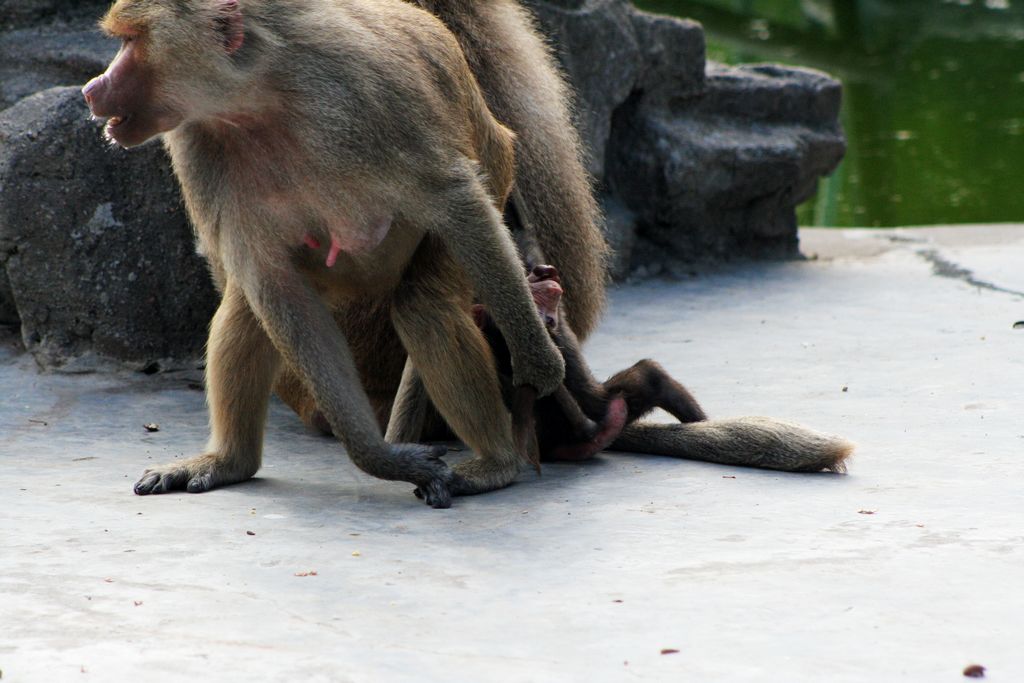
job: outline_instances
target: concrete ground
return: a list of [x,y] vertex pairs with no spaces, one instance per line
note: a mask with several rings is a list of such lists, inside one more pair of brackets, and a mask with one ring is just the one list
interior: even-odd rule
[[991,681],[1024,681],[1024,330],[1012,327],[1024,316],[1024,227],[804,232],[805,262],[748,264],[678,282],[658,281],[620,287],[587,352],[599,374],[608,374],[646,355],[658,359],[692,389],[712,416],[773,415],[845,435],[860,444],[847,475],[794,475],[611,452],[586,465],[553,465],[503,491],[458,501],[449,511],[427,509],[402,485],[376,481],[357,472],[334,442],[307,433],[279,403],[272,408],[264,468],[255,481],[202,495],[133,496],[130,486],[146,465],[196,453],[206,439],[203,395],[175,377],[38,375],[30,358],[5,350],[0,358],[0,668],[7,681],[831,681],[958,681],[966,665],[983,664]]

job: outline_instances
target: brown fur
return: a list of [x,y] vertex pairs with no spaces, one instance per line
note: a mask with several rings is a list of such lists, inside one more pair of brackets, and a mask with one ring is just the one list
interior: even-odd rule
[[516,132],[516,181],[515,210],[527,216],[523,228],[531,232],[541,252],[528,259],[528,269],[543,263],[557,266],[565,287],[565,315],[576,336],[585,341],[596,326],[604,309],[608,249],[599,226],[601,219],[582,160],[583,151],[570,114],[571,95],[548,47],[537,28],[533,17],[516,0],[410,0],[438,16],[457,38],[494,116]]
[[[373,0],[215,0],[117,0],[103,25],[129,39],[109,70],[83,89],[95,115],[111,117],[106,132],[127,147],[163,133],[191,218],[224,298],[211,330],[207,374],[212,436],[207,454],[147,471],[136,485],[136,493],[157,493],[176,488],[199,491],[249,478],[259,466],[267,398],[281,360],[299,375],[277,384],[307,416],[313,403],[359,467],[378,477],[413,482],[430,505],[447,507],[453,495],[477,493],[509,484],[521,464],[489,351],[468,312],[474,294],[487,304],[512,347],[515,383],[548,394],[561,384],[564,364],[536,314],[515,250],[497,209],[511,190],[514,136],[492,117],[456,41],[438,20],[408,4]],[[359,302],[375,321],[386,309],[434,404],[457,434],[479,455],[449,471],[435,446],[384,443],[373,407],[361,386],[352,351],[334,316],[353,323],[352,302]],[[326,266],[322,249],[302,247],[304,240],[333,246]]]
[[[567,320],[578,337],[585,340],[596,326],[605,304],[607,247],[599,227],[601,218],[581,158],[582,152],[569,107],[571,97],[552,56],[528,11],[514,0],[407,0],[435,14],[455,35],[495,117],[516,132],[515,183],[510,214],[518,220],[529,248],[523,251],[529,268],[542,262],[557,265],[567,289],[565,305]],[[394,333],[381,317],[373,320],[375,311],[371,303],[354,302],[337,315],[338,322],[349,338],[360,373],[378,416],[388,416],[401,373],[404,355]],[[284,372],[275,390],[309,425],[324,429],[308,396],[293,390],[302,385]]]

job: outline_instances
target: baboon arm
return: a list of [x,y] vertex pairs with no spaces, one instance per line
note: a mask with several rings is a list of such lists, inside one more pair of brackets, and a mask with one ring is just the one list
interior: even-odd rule
[[553,393],[563,381],[565,369],[561,354],[548,335],[532,297],[513,241],[479,179],[473,177],[471,181],[460,184],[459,196],[453,196],[447,222],[436,231],[452,257],[467,272],[475,293],[486,308],[503,335],[511,353],[514,386],[528,385],[536,388],[540,397]]
[[[246,298],[274,345],[288,362],[301,376],[337,437],[341,439],[354,462],[365,471],[381,478],[409,480],[386,456],[387,449],[369,401],[363,389],[347,342],[327,308],[304,278],[292,268],[266,265],[251,259],[239,264],[237,269]],[[279,264],[288,262],[287,255],[282,254],[275,260]]]
[[[296,271],[287,267],[256,267],[251,262],[242,266],[243,289],[247,300],[275,346],[304,380],[334,433],[343,442],[352,461],[365,472],[378,478],[415,483],[428,504],[437,507],[450,507],[451,494],[447,487],[452,477],[451,471],[439,457],[446,451],[443,446],[425,446],[417,444],[387,444],[384,440],[371,405],[362,385],[347,341],[327,308],[304,278]],[[287,263],[287,257],[279,254],[274,263]]]

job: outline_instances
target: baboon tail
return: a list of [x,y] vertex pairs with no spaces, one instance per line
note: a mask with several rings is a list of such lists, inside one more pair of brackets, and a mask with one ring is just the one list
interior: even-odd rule
[[746,466],[796,472],[814,472],[824,470],[841,473],[846,471],[846,461],[855,446],[841,437],[812,430],[796,424],[765,417],[743,417],[741,418],[685,423],[658,424],[639,422],[626,427],[610,448],[616,450],[663,455],[730,465]]

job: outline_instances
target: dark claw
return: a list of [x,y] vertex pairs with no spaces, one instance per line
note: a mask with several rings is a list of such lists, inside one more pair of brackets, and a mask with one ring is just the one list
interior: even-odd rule
[[133,490],[136,495],[147,495],[151,493],[154,485],[158,478],[158,475],[144,473],[143,477],[134,485]]
[[210,474],[205,474],[189,480],[186,489],[189,493],[201,493],[210,490],[212,482]]
[[133,487],[134,493],[138,495],[160,494],[175,490],[184,489],[188,483],[186,470],[177,472],[165,473],[145,471],[140,479]]

